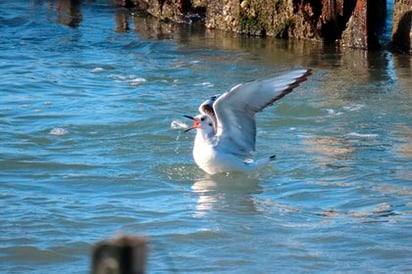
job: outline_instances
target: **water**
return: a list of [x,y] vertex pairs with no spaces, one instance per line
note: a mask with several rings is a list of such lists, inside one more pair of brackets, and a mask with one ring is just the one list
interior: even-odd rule
[[[1,1],[0,16],[0,133],[0,272],[5,273],[88,273],[91,249],[96,242],[123,233],[144,235],[150,238],[149,273],[194,273],[343,272],[411,272],[412,230],[412,154],[411,59],[407,56],[329,48],[308,42],[290,42],[237,37],[187,26],[173,26],[142,18],[134,18],[102,1],[86,3],[69,11],[58,1]],[[206,175],[195,166],[191,157],[193,135],[171,128],[170,123],[186,114],[194,115],[201,101],[238,83],[294,67],[311,67],[315,74],[295,92],[258,116],[258,157],[278,154],[274,165],[249,174]]]

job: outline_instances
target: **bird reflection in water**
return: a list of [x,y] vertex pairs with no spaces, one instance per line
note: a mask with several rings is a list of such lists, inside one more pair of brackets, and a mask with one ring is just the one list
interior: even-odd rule
[[238,214],[252,214],[257,212],[254,196],[262,192],[259,179],[245,176],[245,174],[230,174],[226,175],[222,175],[210,176],[199,180],[194,183],[191,188],[199,197],[197,201],[195,217],[203,217],[210,211],[221,210],[228,211],[232,211]]

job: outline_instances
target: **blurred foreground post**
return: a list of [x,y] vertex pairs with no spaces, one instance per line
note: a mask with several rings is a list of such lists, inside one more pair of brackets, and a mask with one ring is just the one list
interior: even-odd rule
[[124,235],[113,239],[101,241],[97,243],[93,250],[92,265],[92,274],[141,274],[145,273],[147,250],[147,239],[139,236],[130,236]]

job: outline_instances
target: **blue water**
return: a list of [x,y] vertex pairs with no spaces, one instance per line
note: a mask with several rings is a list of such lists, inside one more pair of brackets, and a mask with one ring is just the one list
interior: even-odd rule
[[[411,57],[385,52],[369,52],[346,49],[324,48],[316,43],[239,37],[189,26],[175,26],[131,15],[102,1],[88,1],[70,10],[59,1],[0,1],[0,272],[5,273],[85,273],[89,272],[91,250],[96,242],[122,234],[145,235],[149,240],[148,273],[212,273],[339,272],[406,273],[412,271],[412,128]],[[251,173],[208,176],[196,167],[191,156],[193,136],[170,127],[171,122],[187,114],[196,114],[198,104],[210,96],[223,91],[240,82],[296,67],[311,67],[315,74],[298,89],[258,116],[257,158],[277,153],[275,164]]]

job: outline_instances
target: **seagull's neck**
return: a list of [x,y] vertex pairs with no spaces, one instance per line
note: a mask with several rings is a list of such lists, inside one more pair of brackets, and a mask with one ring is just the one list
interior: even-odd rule
[[195,140],[196,144],[198,142],[204,143],[202,144],[208,143],[212,143],[214,139],[214,133],[209,131],[209,132],[205,130],[201,129],[197,129]]

